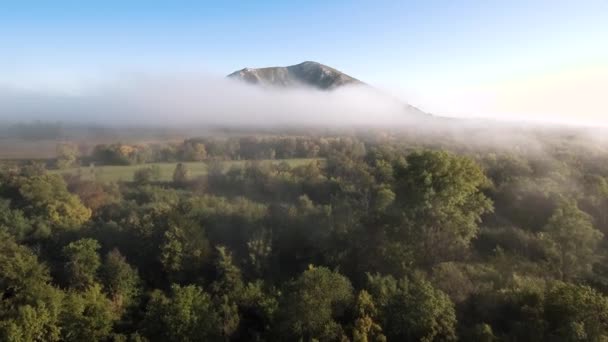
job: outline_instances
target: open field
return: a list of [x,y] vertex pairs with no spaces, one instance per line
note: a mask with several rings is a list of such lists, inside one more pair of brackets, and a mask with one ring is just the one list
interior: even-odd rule
[[[85,179],[95,179],[106,182],[129,181],[133,180],[133,176],[136,170],[153,166],[158,166],[160,170],[160,181],[171,181],[175,168],[178,163],[150,163],[148,164],[142,164],[122,166],[106,166],[80,167],[61,170],[50,170],[49,173],[56,174],[79,174]],[[203,162],[184,162],[190,172],[191,178],[207,174],[207,163]],[[270,162],[275,164],[286,162],[293,167],[307,164],[321,159],[312,158],[310,159],[295,159],[273,160],[261,160],[258,162]],[[233,166],[244,165],[247,161],[229,161],[221,162],[227,170]]]

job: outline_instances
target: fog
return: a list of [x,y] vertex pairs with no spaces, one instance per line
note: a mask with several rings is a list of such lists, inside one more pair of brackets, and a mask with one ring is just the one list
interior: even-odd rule
[[214,125],[228,126],[232,125],[265,127],[310,125],[317,126],[386,126],[411,124],[427,115],[371,87],[365,86],[342,87],[331,91],[325,91],[308,88],[279,88],[256,86],[222,77],[203,75],[192,76],[176,75],[128,75],[93,84],[83,84],[76,92],[66,93],[18,89],[5,86],[0,88],[0,120],[7,121],[41,120],[85,124],[155,126]]
[[538,136],[563,138],[566,131],[593,144],[606,142],[605,129],[585,129],[528,121],[505,122],[492,119],[449,118],[428,114],[390,95],[389,91],[379,90],[370,86],[347,86],[328,91],[302,87],[296,88],[281,88],[253,85],[219,76],[182,74],[131,74],[96,82],[83,82],[76,90],[64,91],[37,90],[0,86],[0,124],[37,121],[81,125],[92,125],[108,127],[140,127],[188,129],[189,135],[196,135],[206,129],[222,128],[273,129],[277,128],[324,129],[356,128],[361,129],[380,128],[406,132],[410,138],[422,143],[431,144],[437,141],[488,148],[502,148],[543,151],[542,144],[538,140]]

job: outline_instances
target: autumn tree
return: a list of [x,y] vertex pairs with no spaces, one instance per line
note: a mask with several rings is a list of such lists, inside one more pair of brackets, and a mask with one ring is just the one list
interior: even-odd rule
[[353,330],[353,342],[385,342],[387,340],[383,333],[382,328],[377,321],[378,312],[371,295],[367,291],[363,290],[359,292],[359,293],[356,299],[355,308],[356,319],[355,320]]
[[180,149],[181,157],[183,161],[204,161],[207,157],[207,151],[204,143],[195,139],[191,139],[184,141]]
[[57,151],[56,164],[57,168],[62,169],[73,167],[76,163],[79,154],[79,150],[78,146],[72,143],[61,143],[57,145]]

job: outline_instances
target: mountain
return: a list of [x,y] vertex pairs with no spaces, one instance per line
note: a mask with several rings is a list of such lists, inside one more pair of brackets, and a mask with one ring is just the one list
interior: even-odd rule
[[348,75],[330,67],[316,62],[308,61],[299,64],[285,67],[247,68],[232,73],[226,77],[244,81],[255,84],[259,84],[284,87],[295,86],[307,86],[325,90],[335,89],[335,88],[346,85],[362,85],[364,83]]
[[307,61],[299,64],[285,67],[245,68],[231,73],[226,77],[239,80],[253,84],[265,85],[279,87],[291,87],[304,86],[311,87],[323,90],[330,90],[347,85],[365,85],[366,89],[384,99],[385,101],[392,102],[403,108],[403,112],[408,114],[412,117],[421,118],[430,118],[432,115],[421,110],[390,95],[372,87],[361,81],[333,68],[316,62]]

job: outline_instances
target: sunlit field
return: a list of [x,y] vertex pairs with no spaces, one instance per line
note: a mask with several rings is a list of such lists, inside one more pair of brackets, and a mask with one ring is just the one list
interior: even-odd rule
[[[145,164],[121,166],[109,165],[82,167],[78,167],[61,170],[51,170],[48,172],[52,174],[73,175],[78,175],[85,180],[94,180],[106,182],[132,181],[135,172],[140,169],[148,167],[158,167],[160,172],[160,176],[158,180],[164,182],[172,180],[174,170],[178,163],[151,163]],[[192,179],[207,174],[208,168],[208,163],[204,162],[182,162],[187,168]],[[256,163],[270,163],[277,164],[285,162],[292,167],[303,165],[313,162],[323,160],[318,158],[302,159],[266,160],[257,160]],[[221,162],[224,169],[227,170],[234,166],[244,166],[248,161],[241,160],[239,161],[227,161]]]

